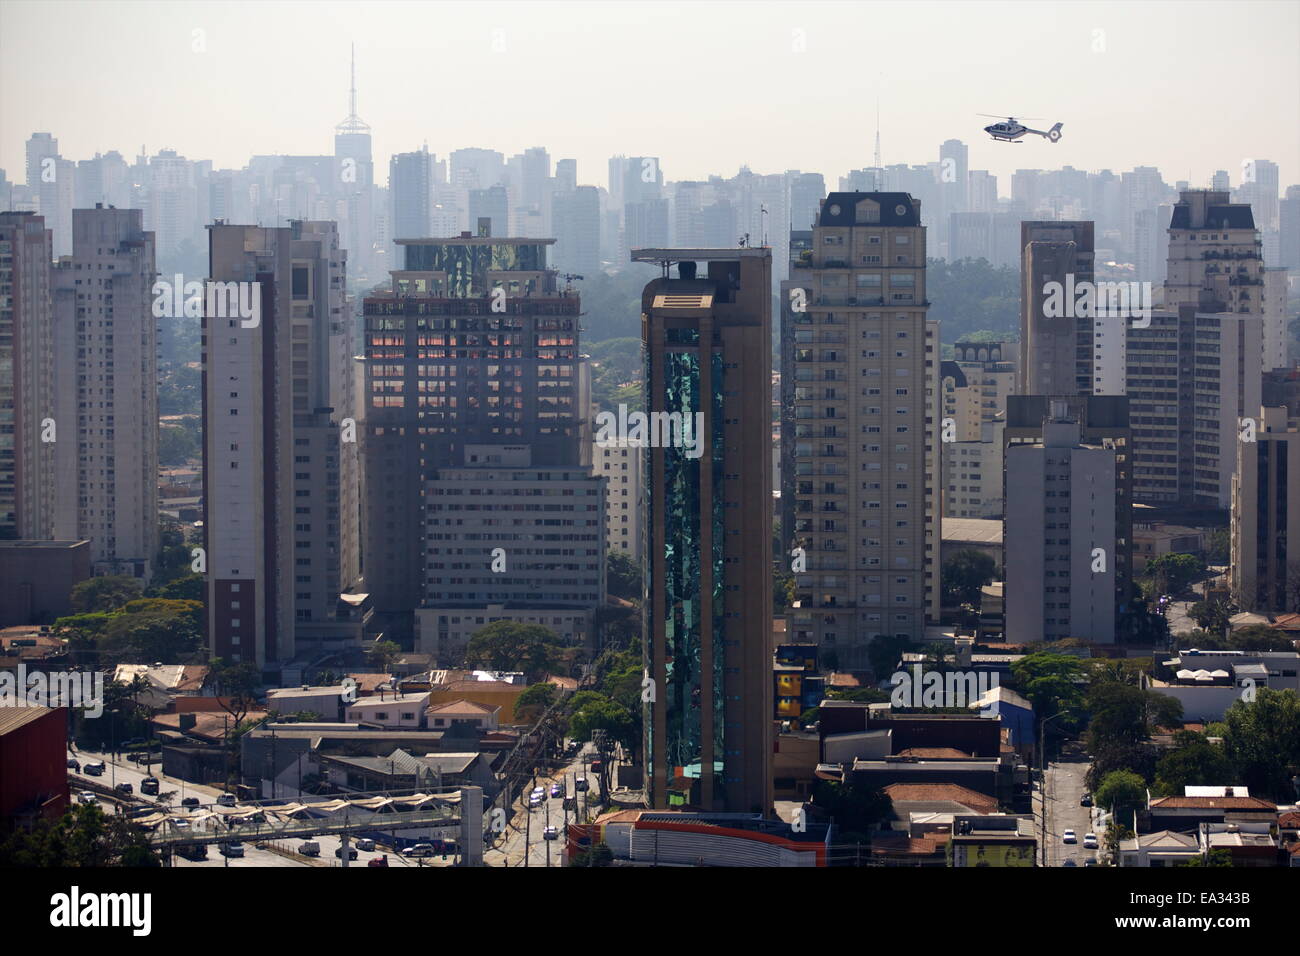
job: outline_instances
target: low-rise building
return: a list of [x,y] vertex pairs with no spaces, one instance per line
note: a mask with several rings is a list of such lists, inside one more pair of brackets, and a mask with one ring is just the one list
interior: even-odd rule
[[344,720],[350,722],[362,722],[390,729],[426,729],[430,695],[428,691],[362,698],[345,704]]
[[1184,865],[1203,856],[1197,836],[1165,829],[1120,841],[1120,867],[1130,867],[1155,868]]

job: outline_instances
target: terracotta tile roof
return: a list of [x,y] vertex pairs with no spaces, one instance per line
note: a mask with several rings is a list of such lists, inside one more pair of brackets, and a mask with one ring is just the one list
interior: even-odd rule
[[901,802],[953,802],[966,806],[975,811],[983,813],[995,813],[998,809],[998,802],[993,798],[962,786],[953,784],[913,784],[897,783],[885,786],[884,791],[896,805]]
[[376,673],[350,673],[345,676],[357,682],[357,692],[364,694],[373,693],[378,687],[391,683],[393,679],[392,675]]
[[427,708],[426,713],[431,714],[437,713],[443,716],[458,715],[491,715],[500,711],[500,705],[490,706],[462,699],[433,705]]
[[901,750],[896,756],[924,758],[947,758],[970,759],[974,754],[949,747],[914,747]]
[[898,854],[915,855],[935,855],[950,841],[949,833],[925,834],[919,837],[912,837],[906,834],[879,834],[872,838],[871,851],[872,855],[894,855]]
[[1278,822],[1279,827],[1284,828],[1300,828],[1300,811],[1293,811],[1282,812],[1279,817]]
[[1173,796],[1151,799],[1150,808],[1193,809],[1257,810],[1276,812],[1276,805],[1266,800],[1254,797],[1198,797]]

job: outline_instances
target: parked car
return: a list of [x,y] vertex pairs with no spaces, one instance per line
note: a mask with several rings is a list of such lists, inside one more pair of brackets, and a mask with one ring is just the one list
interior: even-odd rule
[[128,782],[117,783],[114,789],[118,792],[124,794],[132,794],[134,791],[133,785]]
[[90,791],[79,791],[76,796],[76,801],[78,805],[94,805],[96,802],[96,797],[94,793]]
[[554,783],[550,789],[550,795],[552,798],[564,796],[564,785],[561,783]]
[[585,776],[575,778],[575,790],[578,792],[587,792],[589,788],[589,783]]
[[84,764],[83,771],[86,775],[97,776],[102,776],[106,771],[106,764],[102,761],[95,762]]
[[216,803],[221,806],[228,807],[236,807],[237,801],[234,795],[226,793],[222,793],[217,799]]
[[1071,829],[1067,829],[1063,832],[1062,839],[1063,843],[1068,844],[1073,844],[1077,843],[1077,837],[1075,831]]
[[385,854],[371,859],[368,863],[366,867],[388,867],[389,865],[387,855]]
[[[358,859],[359,854],[355,846],[348,846],[348,857],[349,861]],[[343,847],[341,847],[335,849],[335,854],[336,858],[343,859]]]
[[368,838],[359,838],[354,841],[355,846],[359,851],[370,852],[375,850],[375,840]]
[[535,794],[530,795],[529,804],[530,809],[535,808],[541,805],[544,799],[541,794],[533,793]]
[[160,783],[156,777],[150,776],[142,780],[140,786],[140,790],[142,794],[151,795],[156,795],[159,793]]
[[200,806],[200,800],[196,797],[187,797],[181,800],[181,805],[188,808]]
[[1096,833],[1092,832],[1085,833],[1083,845],[1086,849],[1098,849],[1098,839]]
[[554,826],[546,826],[543,832],[544,839],[549,841],[558,839],[558,828]]
[[429,843],[420,843],[407,848],[404,852],[405,856],[417,858],[430,857],[437,854],[433,845]]
[[1090,793],[1085,792],[1082,796],[1080,802],[1080,807],[1093,807],[1093,802],[1092,797]]
[[74,758],[69,758],[66,765],[68,769],[71,769],[80,773],[81,767],[80,762]]
[[318,841],[304,841],[298,848],[298,853],[304,856],[313,857],[319,857],[321,850],[320,845]]
[[245,849],[243,844],[239,842],[229,842],[221,845],[221,853],[228,857],[234,858],[243,857],[245,854]]
[[190,822],[184,818],[172,818],[171,823],[174,829],[187,831],[190,830]]

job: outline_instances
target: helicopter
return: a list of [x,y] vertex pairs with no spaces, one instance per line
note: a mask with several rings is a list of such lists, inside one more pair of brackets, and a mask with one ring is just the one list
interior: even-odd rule
[[[1060,140],[1062,123],[1058,122],[1047,131],[1036,130],[1028,127],[1014,117],[1007,117],[1005,122],[998,122],[983,128],[996,141],[1017,142],[1026,134],[1031,133],[1042,136],[1054,143]],[[996,116],[993,114],[977,114],[984,116]],[[1030,120],[1041,119],[1029,117]]]

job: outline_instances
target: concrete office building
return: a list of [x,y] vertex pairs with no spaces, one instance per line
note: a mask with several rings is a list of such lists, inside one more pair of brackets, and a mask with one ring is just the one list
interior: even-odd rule
[[792,316],[795,340],[781,374],[794,385],[794,448],[785,461],[794,471],[794,533],[789,546],[804,548],[808,571],[796,575],[797,610],[790,618],[793,641],[820,644],[823,653],[834,651],[841,669],[866,669],[870,642],[887,634],[921,640],[927,623],[937,621],[939,608],[937,573],[940,396],[937,322],[929,321],[925,281],[926,237],[918,202],[906,193],[832,193],[824,203],[813,233],[811,256],[793,270],[788,287],[801,289],[805,308]]
[[1048,283],[1059,283],[1064,290],[1094,281],[1093,223],[1088,221],[1028,221],[1021,223],[1022,275],[1020,330],[1020,358],[1017,392],[1023,395],[1062,396],[1076,394],[1103,394],[1094,388],[1094,322],[1103,321],[1092,314],[1078,315],[1067,291],[1060,315],[1048,315],[1053,303],[1047,292]]
[[366,575],[376,607],[388,627],[410,630],[414,611],[423,601],[425,544],[422,517],[426,484],[443,468],[464,466],[464,448],[470,444],[528,445],[534,469],[585,465],[583,436],[589,432],[590,387],[579,356],[579,296],[558,286],[556,273],[547,266],[546,247],[554,241],[464,236],[453,239],[403,239],[398,244],[404,253],[403,268],[393,271],[392,292],[365,298],[365,432],[364,453]]
[[983,342],[979,343],[959,342],[954,347],[954,360],[941,362],[941,370],[943,418],[952,424],[951,441],[980,441],[983,427],[1005,417],[1007,399],[1015,390],[1018,347],[1015,343]]
[[152,234],[144,230],[141,210],[98,207],[73,211],[72,255],[59,260],[52,272],[56,383],[55,408],[62,439],[55,443],[55,538],[90,541],[93,573],[150,578],[158,549],[158,494],[157,322],[154,313],[155,254]]
[[597,443],[592,451],[594,473],[606,479],[605,545],[607,551],[617,551],[629,555],[639,564],[643,564],[645,554],[642,533],[642,501],[645,449],[644,444],[634,441],[621,440],[603,444]]
[[[50,284],[53,239],[44,217],[25,212],[0,212],[0,539],[52,539],[55,523],[55,448],[60,434],[71,443],[76,437],[75,420],[60,423],[55,419],[54,338]],[[29,178],[34,158],[37,177],[41,167],[29,141]]]
[[1101,644],[1115,643],[1116,531],[1114,504],[1117,491],[1115,449],[1084,443],[1079,421],[1072,420],[1067,403],[1059,400],[1051,403],[1050,418],[1044,422],[1042,442],[1013,445],[1007,449],[1007,501],[1004,537],[1006,596],[1006,642],[1023,644],[1073,638]]
[[394,154],[390,159],[388,192],[390,205],[389,232],[393,246],[390,252],[391,262],[398,263],[401,250],[395,243],[401,239],[426,237],[431,234],[435,188],[437,184],[436,169],[437,158],[425,148],[418,151]]
[[984,423],[979,440],[962,440],[942,444],[942,513],[944,517],[988,519],[1002,518],[1004,503],[1002,455],[1004,450],[1005,419]]
[[1300,482],[1300,418],[1288,414],[1286,407],[1261,407],[1254,442],[1237,441],[1237,468],[1232,480],[1231,536],[1231,586],[1235,602],[1244,610],[1276,613],[1300,610]]
[[1202,292],[1208,291],[1230,313],[1261,315],[1263,306],[1264,264],[1261,240],[1250,205],[1230,202],[1228,193],[1209,190],[1184,190],[1174,208],[1169,227],[1169,249],[1164,290],[1164,307],[1173,313],[1181,305],[1202,306]]
[[662,264],[665,276],[646,285],[642,298],[646,409],[650,412],[699,416],[697,458],[680,441],[658,441],[646,451],[648,593],[645,608],[645,666],[657,690],[645,708],[646,792],[650,807],[690,806],[707,810],[773,813],[772,560],[771,457],[765,451],[771,439],[771,251],[765,248],[637,250],[633,260]]
[[1130,398],[1123,396],[1073,395],[1054,399],[1044,396],[1012,396],[1008,399],[1007,422],[1004,434],[1006,449],[1003,460],[1003,486],[1008,504],[1015,492],[1012,486],[1008,456],[1011,449],[1020,445],[1041,445],[1044,441],[1044,424],[1051,415],[1053,402],[1065,404],[1066,416],[1079,425],[1081,443],[1114,452],[1115,490],[1112,505],[1115,549],[1107,554],[1107,566],[1113,568],[1114,598],[1111,606],[1115,609],[1123,607],[1129,599],[1133,562],[1133,442],[1130,425]]
[[357,458],[350,422],[352,351],[345,290],[346,258],[333,223],[299,222],[279,228],[217,224],[209,227],[211,280],[238,283],[244,300],[260,303],[255,324],[215,302],[205,304],[204,335],[205,526],[208,569],[208,635],[212,656],[257,663],[265,671],[275,671],[295,658],[357,645],[363,632],[364,603],[356,598],[360,589]]
[[[440,469],[426,485],[423,604],[416,614],[420,649],[436,655],[442,665],[461,662],[468,639],[478,627],[454,627],[453,617],[468,625],[478,618],[524,620],[536,618],[554,628],[562,642],[578,645],[589,641],[591,614],[605,603],[605,481],[584,466],[533,467],[528,445],[466,445],[463,466]],[[553,618],[563,619],[561,628],[548,623]]]
[[1128,328],[1127,380],[1133,436],[1133,500],[1156,505],[1226,509],[1230,506],[1239,420],[1258,410],[1261,398],[1260,344],[1263,324],[1258,316],[1219,311],[1223,304],[1207,301],[1207,312],[1191,306],[1153,312],[1148,326]]
[[552,197],[552,220],[556,242],[553,258],[555,269],[594,280],[600,268],[600,203],[598,190],[592,186],[581,186],[566,192],[556,192]]

